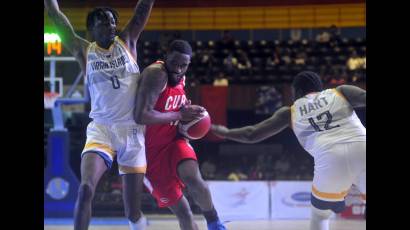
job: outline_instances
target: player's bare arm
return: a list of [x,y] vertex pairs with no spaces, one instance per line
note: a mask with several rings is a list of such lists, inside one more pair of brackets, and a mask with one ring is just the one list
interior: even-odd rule
[[342,85],[337,87],[336,86],[336,90],[343,94],[344,96],[353,107],[354,108],[366,107],[366,91],[358,87],[351,85]]
[[[126,25],[124,29],[120,34],[119,36],[125,41],[127,45],[130,49],[132,51],[136,50],[136,47],[137,41],[147,22],[150,15],[150,13],[154,4],[154,0],[139,0],[135,8],[133,17],[130,20]],[[136,59],[136,53],[134,52],[132,54]]]
[[62,13],[59,7],[57,0],[44,0],[45,7],[51,20],[53,21],[60,36],[64,45],[69,51],[77,60],[80,64],[82,70],[85,71],[86,61],[86,50],[89,44],[88,41],[80,37],[75,33],[73,28],[66,16]]
[[256,143],[266,139],[272,136],[277,134],[289,126],[291,117],[290,107],[284,106],[276,112],[269,118],[255,125],[232,129],[227,129],[226,127],[218,125],[212,125],[211,129],[213,133],[220,137],[244,143]]
[[134,116],[136,123],[141,124],[164,124],[179,120],[185,121],[189,121],[201,116],[201,112],[203,111],[203,107],[191,105],[183,106],[180,111],[176,112],[171,112],[163,113],[156,110],[154,108],[159,96],[162,92],[167,83],[167,76],[166,72],[157,65],[153,65],[146,68],[142,73],[142,77],[137,95]]

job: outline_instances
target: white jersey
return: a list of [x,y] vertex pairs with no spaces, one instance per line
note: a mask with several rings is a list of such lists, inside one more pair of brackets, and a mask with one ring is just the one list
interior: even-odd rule
[[335,89],[329,89],[316,93],[311,93],[295,101],[291,108],[292,120],[292,128],[298,140],[304,149],[313,156],[319,151],[329,149],[332,145],[336,144],[361,141],[366,141],[366,129],[363,125],[350,104],[344,97],[344,96]]
[[123,123],[135,124],[133,117],[133,112],[135,105],[135,99],[138,79],[140,74],[138,65],[128,50],[126,46],[117,35],[114,41],[108,50],[100,47],[94,42],[89,45],[87,56],[86,78],[91,98],[91,111],[89,116],[96,122],[104,124]]

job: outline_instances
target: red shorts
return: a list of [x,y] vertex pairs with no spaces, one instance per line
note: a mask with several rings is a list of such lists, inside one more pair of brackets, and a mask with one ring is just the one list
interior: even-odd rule
[[178,176],[177,171],[178,163],[185,159],[190,159],[197,160],[195,152],[186,139],[179,139],[160,149],[151,148],[147,149],[147,163],[146,180],[144,180],[144,184],[156,200],[159,207],[168,207],[176,204],[182,196],[183,194],[182,190],[185,186]]

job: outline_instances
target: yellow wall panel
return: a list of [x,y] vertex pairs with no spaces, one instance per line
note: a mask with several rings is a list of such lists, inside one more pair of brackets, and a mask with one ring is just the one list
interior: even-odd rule
[[[294,28],[310,28],[325,27],[334,24],[340,26],[366,26],[366,13],[365,4],[343,4],[339,5],[320,5],[298,6],[270,7],[235,7],[229,8],[225,7],[203,8],[153,8],[152,12],[145,30],[178,29],[271,29]],[[75,30],[85,30],[85,24],[86,16],[90,8],[69,8],[62,9],[69,19]],[[122,29],[134,14],[134,9],[130,8],[120,8],[116,9],[120,14],[119,22],[119,27]],[[45,11],[44,14],[45,28],[49,28],[53,26]]]

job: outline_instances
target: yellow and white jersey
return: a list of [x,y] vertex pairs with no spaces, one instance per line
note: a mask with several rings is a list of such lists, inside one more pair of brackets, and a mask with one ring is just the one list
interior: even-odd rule
[[91,111],[89,116],[95,121],[102,124],[125,123],[135,124],[133,117],[133,112],[135,105],[135,99],[138,80],[140,76],[139,67],[126,46],[117,35],[114,41],[108,50],[100,47],[94,42],[89,45],[87,56],[86,79],[90,93],[91,103]]
[[335,144],[366,141],[366,129],[363,125],[350,104],[344,97],[344,96],[335,89],[328,89],[323,91],[309,94],[295,101],[291,108],[292,120],[292,128],[298,140],[304,149],[314,157],[320,152],[329,149]]

